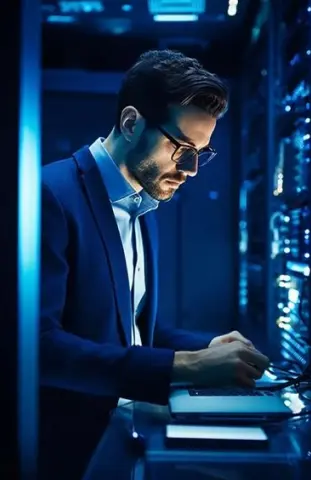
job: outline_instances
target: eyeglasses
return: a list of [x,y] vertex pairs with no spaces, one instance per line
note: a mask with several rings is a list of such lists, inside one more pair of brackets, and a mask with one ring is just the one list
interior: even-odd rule
[[193,164],[193,162],[197,162],[199,168],[204,166],[208,163],[215,157],[217,153],[215,149],[210,146],[204,147],[203,149],[197,150],[195,147],[180,143],[173,137],[164,129],[158,125],[157,129],[176,147],[171,157],[172,161],[179,165],[188,164]]

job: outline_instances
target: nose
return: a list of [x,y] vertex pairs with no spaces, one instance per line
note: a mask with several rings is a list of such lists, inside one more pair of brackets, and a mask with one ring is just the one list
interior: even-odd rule
[[198,171],[198,157],[191,157],[191,159],[186,159],[188,160],[182,163],[183,164],[178,165],[178,169],[186,174],[187,176],[194,177],[197,175]]

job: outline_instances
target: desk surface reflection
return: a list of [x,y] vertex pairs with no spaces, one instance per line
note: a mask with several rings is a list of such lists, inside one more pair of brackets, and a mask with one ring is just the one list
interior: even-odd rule
[[170,420],[168,408],[136,402],[133,409],[134,402],[130,402],[121,407],[117,408],[112,416],[111,421],[98,446],[82,480],[105,480],[116,478],[120,480],[147,480],[185,479],[196,480],[197,478],[229,480],[268,479],[277,476],[283,480],[292,479],[306,480],[311,477],[311,423],[309,416],[294,418],[280,424],[272,424],[267,426],[270,442],[269,449],[263,452],[235,451],[228,451],[186,450],[166,449],[164,439],[164,427]]

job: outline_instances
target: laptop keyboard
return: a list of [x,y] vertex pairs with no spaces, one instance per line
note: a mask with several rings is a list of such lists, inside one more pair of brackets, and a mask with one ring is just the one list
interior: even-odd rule
[[201,388],[195,389],[193,388],[188,390],[190,396],[268,396],[275,396],[275,393],[268,390],[260,390],[243,388],[235,387],[230,388]]

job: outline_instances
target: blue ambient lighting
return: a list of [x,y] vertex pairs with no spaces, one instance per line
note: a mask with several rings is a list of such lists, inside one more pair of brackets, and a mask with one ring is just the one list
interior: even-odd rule
[[177,14],[157,14],[159,15],[154,15],[153,19],[157,22],[189,22],[198,21],[198,15],[190,14],[185,14],[181,15]]

